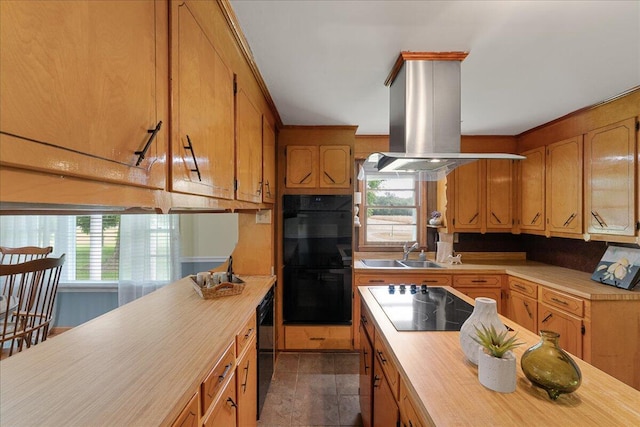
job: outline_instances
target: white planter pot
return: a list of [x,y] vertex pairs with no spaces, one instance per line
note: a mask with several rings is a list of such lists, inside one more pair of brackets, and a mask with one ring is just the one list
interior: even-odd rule
[[516,358],[512,352],[508,352],[501,358],[494,357],[484,352],[482,347],[478,347],[478,379],[482,385],[492,390],[503,393],[510,393],[516,391]]
[[462,324],[460,332],[460,344],[465,355],[469,361],[476,365],[478,364],[478,343],[472,338],[477,337],[475,326],[480,330],[482,325],[488,328],[492,326],[499,332],[505,330],[506,328],[500,319],[497,313],[497,304],[494,299],[482,297],[475,298],[475,299],[475,306],[471,316]]

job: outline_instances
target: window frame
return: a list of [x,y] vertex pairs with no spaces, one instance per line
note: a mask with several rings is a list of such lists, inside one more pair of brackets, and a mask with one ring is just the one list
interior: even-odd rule
[[[379,251],[381,252],[402,250],[403,242],[378,242],[376,243],[366,242],[366,211],[367,207],[366,200],[366,171],[365,178],[361,180],[356,180],[356,190],[362,193],[362,202],[359,206],[359,217],[361,226],[356,228],[358,235],[357,242],[358,246],[357,250],[362,252],[373,251]],[[426,249],[427,245],[426,216],[427,218],[427,187],[426,183],[418,179],[417,174],[414,178],[416,184],[415,189],[416,211],[416,233],[417,239],[420,249]]]

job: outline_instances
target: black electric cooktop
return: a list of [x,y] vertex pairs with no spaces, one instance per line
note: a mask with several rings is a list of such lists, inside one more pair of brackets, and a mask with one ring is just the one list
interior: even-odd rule
[[415,285],[391,285],[387,287],[369,288],[370,291],[389,319],[398,331],[459,331],[462,325],[471,314],[473,310],[473,306],[455,295],[440,287],[428,287],[424,285]]

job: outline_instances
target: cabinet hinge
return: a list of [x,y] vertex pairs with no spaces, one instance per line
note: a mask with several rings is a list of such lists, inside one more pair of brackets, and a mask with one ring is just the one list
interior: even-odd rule
[[584,325],[582,325],[581,328],[581,334],[584,335],[585,335],[586,331],[586,329]]
[[237,81],[237,76],[235,75],[234,74],[233,91],[234,95],[236,95],[238,90]]
[[639,220],[636,224],[636,230],[640,230],[640,222]]
[[636,126],[634,127],[636,127],[636,131],[640,131],[640,122],[636,122]]
[[238,181],[236,178],[234,181],[234,191],[237,191],[238,189]]
[[452,218],[452,225],[455,226],[455,218]]

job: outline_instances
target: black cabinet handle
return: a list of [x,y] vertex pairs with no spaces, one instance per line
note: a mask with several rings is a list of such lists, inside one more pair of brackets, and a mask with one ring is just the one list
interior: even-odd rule
[[305,183],[303,182],[307,180],[307,178],[309,178],[311,176],[312,172],[310,172],[302,178],[298,183],[299,184]]
[[499,224],[503,224],[502,223],[495,213],[492,210],[491,214]]
[[375,375],[373,381],[373,387],[376,388],[379,386],[378,383],[381,379],[382,378],[377,375]]
[[237,408],[237,405],[235,401],[230,397],[228,397],[226,401],[229,406],[235,408]]
[[325,171],[324,170],[324,174],[328,177],[331,182],[335,184],[337,182]]
[[266,188],[266,192],[268,197],[271,198],[272,196],[272,194],[270,188],[270,184],[268,180],[267,180],[265,184]]
[[386,364],[387,360],[385,359],[384,354],[382,351],[378,350],[377,349],[377,353],[382,363],[382,364]]
[[468,222],[469,223],[473,222],[473,221],[478,217],[479,213],[474,213],[476,214],[472,216]]
[[591,211],[592,216],[596,219],[596,221],[599,223],[600,227],[606,227],[607,225],[603,218],[596,212]]
[[195,169],[189,169],[193,172],[196,172],[198,177],[199,181],[203,181],[201,179],[201,175],[199,169],[196,158],[192,143],[188,134],[186,136],[188,143],[188,145],[184,146],[184,148],[191,151],[192,157],[195,167]]
[[162,124],[162,121],[159,121],[156,127],[152,129],[146,131],[151,134],[142,151],[135,151],[134,155],[135,154],[139,156],[135,166],[139,166],[142,161],[145,157],[146,153],[157,134],[161,128]]
[[546,323],[553,315],[554,314],[550,313],[542,320],[542,323]]
[[570,217],[567,219],[563,225],[565,227],[569,225],[573,220],[576,216],[576,213],[572,213]]
[[531,222],[530,224],[535,224],[535,223],[540,216],[540,212],[538,212],[534,217]]
[[532,314],[532,313],[527,302],[525,301],[523,301],[524,306],[530,319],[533,319]]
[[244,368],[245,374],[244,381],[242,385],[241,384],[242,390],[242,392],[245,393],[246,391],[246,390],[248,379],[250,364],[250,363],[248,360],[246,367]]

